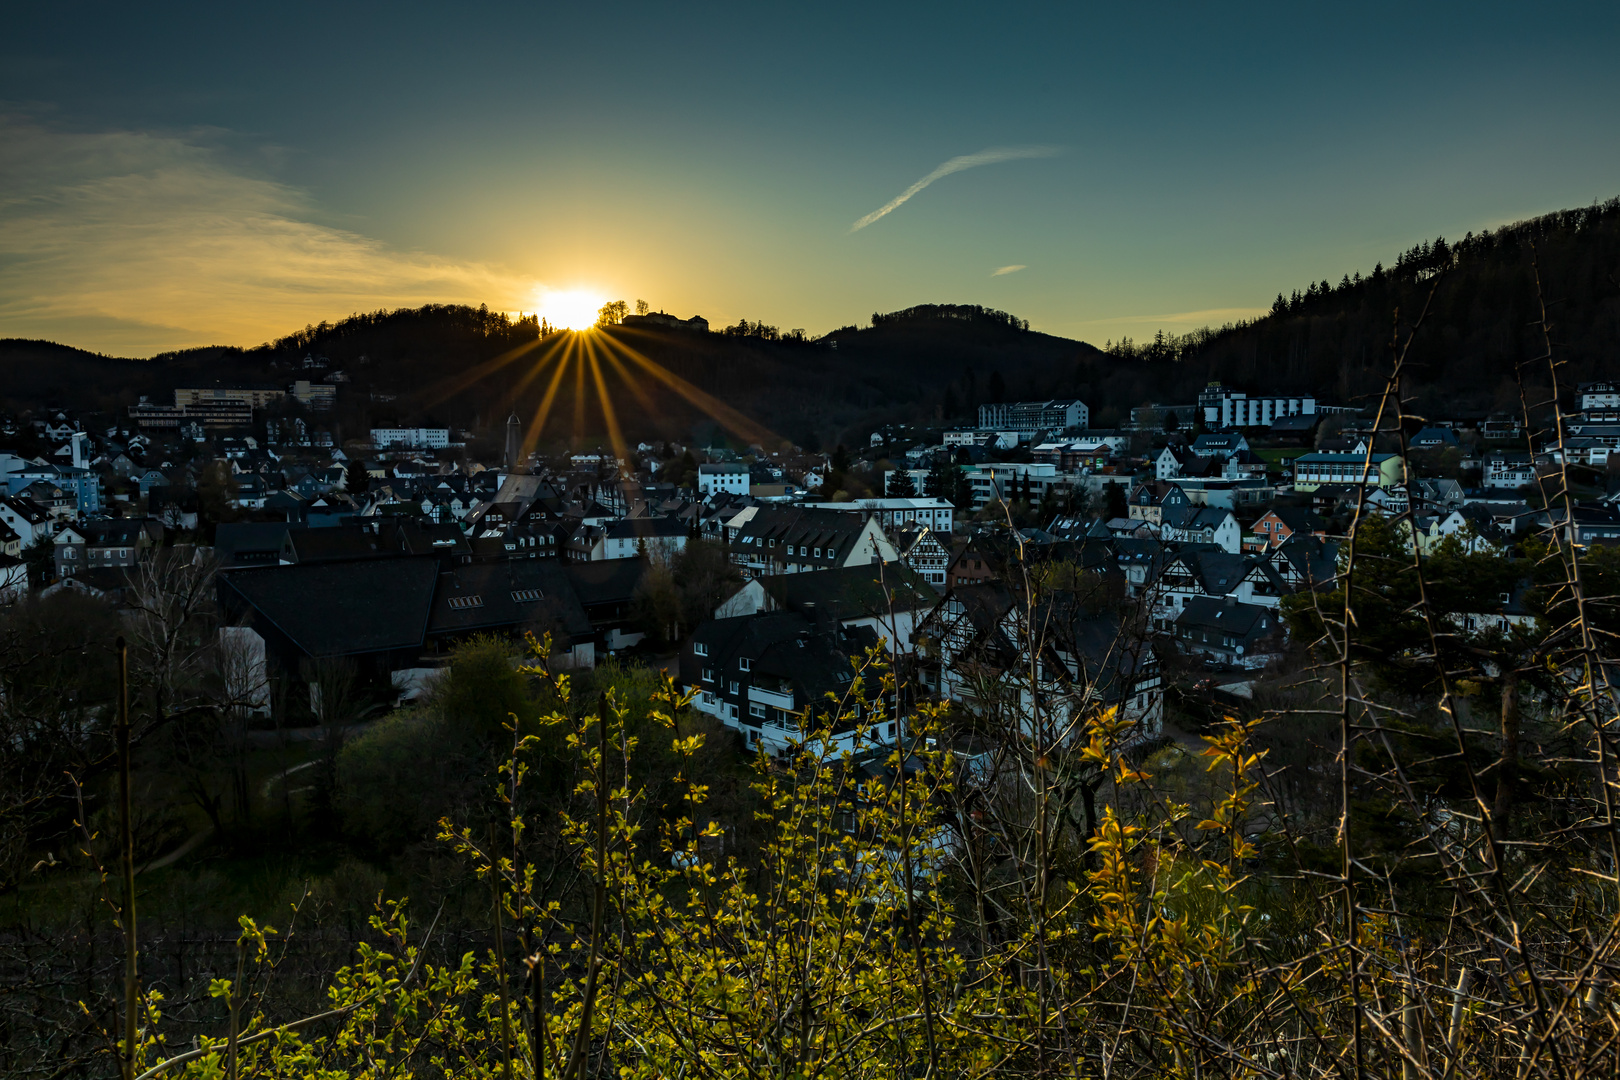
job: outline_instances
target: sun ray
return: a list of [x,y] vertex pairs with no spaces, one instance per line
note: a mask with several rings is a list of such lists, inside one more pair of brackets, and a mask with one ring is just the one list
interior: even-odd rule
[[627,357],[741,439],[767,447],[785,445],[785,441],[779,436],[649,359],[636,350],[621,342],[619,346]]
[[630,456],[619,426],[614,408],[603,377],[599,360],[593,342],[587,340],[586,349],[610,445],[617,461],[628,460]]
[[[547,338],[536,338],[462,372],[449,375],[425,390],[427,404],[432,407],[438,405],[544,344]],[[558,335],[553,335],[550,343],[553,350],[558,343]]]
[[510,397],[514,412],[523,393],[557,354],[557,348],[553,347],[537,360],[523,375],[510,391]]
[[573,440],[576,447],[580,443],[584,435],[585,413],[585,365],[582,352],[576,353],[575,368],[573,406]]
[[643,388],[640,381],[633,378],[616,354],[613,340],[604,336],[601,340],[603,357],[637,401],[646,417],[651,420],[658,415],[658,408]]
[[571,334],[565,346],[564,351],[540,404],[537,408],[534,419],[522,445],[521,460],[526,461],[537,446],[563,378],[567,370],[576,346],[576,335]]

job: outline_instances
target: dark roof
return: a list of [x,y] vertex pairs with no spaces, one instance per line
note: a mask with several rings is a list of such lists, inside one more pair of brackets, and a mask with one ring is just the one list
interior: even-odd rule
[[392,547],[376,534],[359,525],[341,525],[329,527],[296,529],[288,532],[284,541],[284,557],[287,561],[299,564],[384,558],[394,554]]
[[1313,430],[1323,417],[1319,414],[1302,414],[1280,417],[1273,421],[1271,428],[1272,432],[1281,434],[1294,433],[1307,433]]
[[277,562],[287,533],[290,527],[287,522],[235,522],[216,525],[214,550],[222,569],[248,565],[259,565]]
[[613,522],[607,526],[605,535],[609,538],[618,539],[645,538],[670,538],[686,536],[688,530],[685,523],[675,518],[662,517],[660,518],[627,518]]
[[791,611],[824,613],[833,619],[843,621],[887,614],[891,610],[908,611],[933,607],[939,600],[938,594],[928,582],[903,563],[895,562],[884,564],[866,564],[801,573],[768,576],[761,579],[761,585],[782,609]]
[[589,638],[592,626],[564,568],[553,560],[507,560],[458,567],[439,574],[427,632],[432,636],[530,628],[539,633],[550,631],[558,645],[570,645],[575,638]]
[[1237,637],[1265,636],[1278,630],[1279,622],[1276,612],[1265,606],[1240,603],[1234,600],[1201,597],[1188,598],[1186,605],[1175,621],[1177,627],[1183,629],[1193,628],[1215,630]]
[[644,558],[603,560],[585,563],[570,563],[565,568],[575,593],[582,604],[588,607],[600,604],[629,602],[649,565]]
[[318,563],[227,571],[221,574],[222,583],[246,601],[257,613],[310,656],[340,656],[419,647],[424,639],[438,574],[438,560],[419,556],[400,556],[358,561]]

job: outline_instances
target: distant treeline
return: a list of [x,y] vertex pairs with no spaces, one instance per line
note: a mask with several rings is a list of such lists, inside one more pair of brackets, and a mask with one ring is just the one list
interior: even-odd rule
[[537,316],[523,316],[515,320],[503,312],[492,311],[486,306],[429,304],[418,308],[404,308],[354,314],[335,323],[324,321],[306,327],[250,351],[266,350],[279,353],[305,352],[333,341],[372,336],[387,331],[408,333],[430,327],[437,334],[447,333],[514,341],[532,340],[541,334],[541,326]]
[[1002,326],[1014,330],[1029,331],[1029,323],[1007,312],[978,305],[921,304],[886,314],[874,313],[871,321],[874,328],[888,325],[936,320],[955,320],[986,325]]

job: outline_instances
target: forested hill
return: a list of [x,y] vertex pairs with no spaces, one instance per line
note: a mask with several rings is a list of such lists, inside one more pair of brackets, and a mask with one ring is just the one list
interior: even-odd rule
[[[1142,343],[1109,343],[1107,349],[1037,332],[1013,315],[973,305],[928,304],[872,316],[870,326],[847,326],[815,340],[748,320],[707,334],[643,324],[616,326],[591,337],[598,364],[579,363],[557,384],[545,439],[605,433],[600,385],[627,439],[704,437],[714,431],[703,407],[659,381],[633,357],[666,370],[775,434],[803,445],[858,439],[878,423],[969,420],[983,401],[1077,395],[1089,403],[1098,427],[1122,422],[1137,403],[1187,403],[1212,378],[1249,391],[1310,391],[1329,402],[1357,404],[1380,388],[1388,368],[1397,312],[1402,336],[1428,305],[1410,352],[1408,390],[1425,411],[1477,413],[1517,408],[1516,364],[1541,354],[1540,298],[1545,297],[1565,391],[1577,381],[1620,374],[1620,199],[1464,236],[1425,242],[1364,274],[1356,269],[1278,297],[1271,313],[1250,323]],[[540,358],[565,352],[563,336],[541,338],[541,327],[477,307],[432,305],[366,314],[306,328],[259,347],[193,349],[142,360],[110,358],[48,342],[0,340],[0,408],[16,411],[56,406],[115,413],[146,393],[159,401],[177,385],[250,382],[285,384],[302,375],[304,356],[325,357],[349,376],[331,420],[347,438],[374,424],[431,422],[492,431],[513,408],[532,418],[552,381]]]
[[[431,422],[492,431],[513,408],[526,418],[535,416],[560,358],[568,357],[569,371],[557,384],[545,438],[602,435],[606,428],[597,375],[627,439],[708,437],[716,428],[697,399],[708,394],[777,436],[805,445],[857,440],[879,422],[939,420],[953,381],[967,388],[953,406],[964,413],[985,394],[1078,393],[1077,371],[1101,355],[1090,345],[1034,332],[1012,315],[970,305],[930,305],[875,317],[869,328],[848,327],[816,340],[747,320],[709,334],[645,325],[611,327],[578,340],[592,344],[570,350],[566,334],[544,337],[533,320],[514,321],[487,309],[435,305],[367,314],[306,328],[254,349],[212,347],[165,354],[146,360],[109,358],[47,342],[0,341],[0,407],[16,411],[51,406],[119,412],[143,393],[160,400],[177,385],[248,383],[284,384],[341,369],[347,377],[331,420],[347,438],[374,424]],[[684,396],[657,379],[640,361],[674,374],[700,393]],[[327,368],[305,372],[304,356],[327,359]]]
[[[1543,354],[1540,301],[1545,298],[1562,390],[1569,391],[1577,381],[1620,375],[1620,198],[1581,209],[1562,211],[1450,241],[1442,237],[1421,243],[1368,273],[1353,271],[1277,297],[1270,314],[1247,325],[1150,342],[1110,345],[1112,358],[1135,360],[1145,376],[1175,387],[1183,399],[1210,378],[1243,388],[1309,390],[1331,401],[1350,402],[1379,390],[1388,371],[1397,312],[1402,339],[1420,314],[1424,315],[1407,360],[1412,375],[1406,386],[1421,408],[1434,411],[1480,412],[1518,408],[1515,365]],[[1526,372],[1538,384],[1544,381],[1544,366]]]

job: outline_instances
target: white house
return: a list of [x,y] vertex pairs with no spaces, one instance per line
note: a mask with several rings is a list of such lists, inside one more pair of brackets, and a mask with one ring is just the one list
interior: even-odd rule
[[699,465],[698,488],[701,495],[708,496],[718,493],[745,495],[749,494],[750,486],[750,473],[747,465],[737,464],[714,463]]
[[1230,553],[1240,553],[1242,545],[1242,530],[1231,510],[1214,507],[1200,507],[1175,518],[1167,514],[1160,527],[1160,539],[1169,542],[1213,543]]
[[1250,396],[1245,393],[1230,390],[1215,381],[1200,393],[1199,402],[1206,426],[1226,428],[1270,426],[1277,418],[1300,415],[1314,415],[1318,410],[1313,396],[1305,395]]
[[1528,454],[1493,452],[1484,459],[1482,486],[1486,488],[1515,490],[1535,481],[1536,475],[1534,465]]

